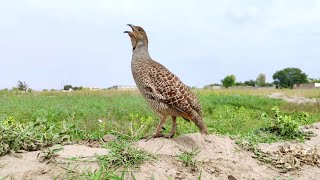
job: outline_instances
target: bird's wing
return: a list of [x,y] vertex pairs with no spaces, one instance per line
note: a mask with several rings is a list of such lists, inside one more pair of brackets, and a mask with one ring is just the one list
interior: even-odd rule
[[202,115],[201,108],[199,104],[198,99],[194,93],[176,76],[172,73],[169,70],[159,63],[152,61],[152,62],[146,71],[146,80],[150,83],[144,83],[146,92],[145,94],[148,98],[155,99],[165,104],[171,108],[180,112],[186,116],[185,118],[190,119],[191,113],[192,115],[192,110],[196,111],[201,117]]

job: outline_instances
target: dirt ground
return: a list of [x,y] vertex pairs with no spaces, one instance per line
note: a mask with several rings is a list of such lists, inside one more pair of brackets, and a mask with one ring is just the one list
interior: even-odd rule
[[[141,140],[134,145],[149,152],[156,154],[158,159],[144,163],[140,168],[133,170],[132,173],[136,179],[198,179],[200,175],[202,179],[227,179],[231,180],[238,179],[309,179],[319,179],[320,173],[320,167],[314,166],[304,165],[299,169],[284,173],[270,164],[261,162],[255,158],[253,153],[243,150],[235,144],[235,141],[227,137],[216,135],[203,136],[199,134],[190,134],[170,139],[158,138],[147,141]],[[55,162],[39,162],[37,157],[40,151],[28,152],[21,153],[21,158],[8,155],[0,157],[0,179],[24,179],[28,180],[35,179],[39,180],[50,179],[64,179],[66,176],[66,172],[89,172],[98,169],[98,164],[95,160],[95,155],[104,155],[108,153],[108,150],[101,148],[93,148],[83,145],[66,145],[63,150],[59,152]],[[320,122],[303,128],[313,132],[318,135],[303,143],[284,143],[260,144],[260,148],[265,152],[272,153],[278,152],[279,148],[285,145],[299,145],[305,147],[315,147],[319,149],[320,143]],[[183,152],[192,150],[196,149],[200,151],[196,158],[198,162],[198,170],[183,166],[182,162],[179,161],[177,156]],[[127,176],[127,179],[132,179],[132,177]],[[81,161],[75,161],[75,159],[81,159]],[[316,155],[319,156],[319,150]]]
[[[9,179],[38,180],[59,179],[63,179],[66,177],[67,171],[76,172],[80,173],[83,172],[93,171],[99,168],[98,164],[95,160],[96,155],[104,155],[108,154],[108,150],[101,148],[93,148],[83,145],[65,145],[62,151],[58,152],[54,162],[47,162],[49,161],[40,162],[38,156],[41,151],[26,152],[17,154],[22,157],[17,157],[10,155],[6,155],[0,158],[0,178]],[[67,161],[72,158],[82,160],[80,161]]]
[[273,94],[266,96],[268,97],[276,99],[281,99],[288,102],[293,103],[316,103],[317,101],[317,99],[315,98],[309,98],[298,96],[289,96],[282,93],[273,93]]

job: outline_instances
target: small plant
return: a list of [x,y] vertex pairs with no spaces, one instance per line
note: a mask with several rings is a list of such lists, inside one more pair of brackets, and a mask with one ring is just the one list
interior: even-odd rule
[[[82,177],[86,179],[99,180],[103,179],[114,180],[123,180],[125,179],[126,171],[122,171],[118,173],[115,171],[111,169],[106,169],[102,164],[98,170],[94,172],[90,172],[90,171],[85,174],[82,174]],[[131,173],[132,179],[136,180],[135,179],[135,177]]]
[[108,155],[104,156],[101,156],[98,158],[103,164],[107,169],[116,169],[120,167],[126,167],[126,168],[139,166],[139,165],[143,163],[144,161],[149,160],[154,158],[154,156],[150,154],[143,150],[141,150],[133,146],[130,141],[126,140],[120,138],[118,141],[115,141],[108,144],[107,147],[110,151]]
[[24,150],[31,151],[38,150],[44,147],[50,146],[53,144],[55,144],[72,141],[70,136],[80,132],[74,125],[69,123],[70,122],[63,121],[60,123],[55,123],[48,121],[46,117],[38,117],[35,122],[31,121],[27,123],[18,122],[14,117],[9,116],[0,123],[0,156],[6,154],[11,151]]
[[198,169],[197,164],[197,160],[194,158],[199,154],[200,150],[196,149],[193,149],[189,152],[184,152],[179,155],[178,156],[179,160],[183,163],[183,165],[187,167],[191,167],[193,171],[197,170]]
[[299,128],[299,126],[298,122],[301,121],[301,117],[299,116],[284,115],[282,114],[277,106],[276,106],[272,108],[273,113],[274,113],[273,117],[268,117],[265,113],[264,117],[265,121],[266,119],[270,125],[270,126],[268,129],[272,132],[276,133],[277,135],[282,136],[289,139],[303,138],[303,134]]
[[130,133],[129,135],[134,138],[139,139],[145,136],[148,132],[153,126],[153,122],[154,122],[153,118],[149,116],[146,118],[141,116],[137,114],[130,114],[130,127],[129,131]]

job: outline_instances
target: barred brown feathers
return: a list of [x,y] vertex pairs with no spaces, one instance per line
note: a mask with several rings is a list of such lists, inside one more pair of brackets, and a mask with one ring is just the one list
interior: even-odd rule
[[160,122],[155,133],[152,137],[159,137],[164,135],[161,133],[163,125],[169,116],[171,116],[173,121],[171,132],[167,137],[173,137],[176,131],[176,117],[180,116],[187,120],[195,123],[203,134],[207,134],[208,132],[207,128],[204,123],[202,117],[202,110],[197,97],[180,79],[161,64],[151,59],[148,50],[148,38],[143,28],[129,24],[132,29],[132,32],[126,31],[124,32],[129,34],[133,50],[131,66],[134,80],[139,90],[155,112],[160,116]]

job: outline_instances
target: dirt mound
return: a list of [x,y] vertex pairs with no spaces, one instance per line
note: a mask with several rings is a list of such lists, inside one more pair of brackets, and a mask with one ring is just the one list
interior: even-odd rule
[[288,102],[293,103],[316,103],[317,101],[317,99],[315,98],[307,98],[299,96],[289,96],[282,93],[274,93],[270,95],[268,95],[266,96],[272,98],[277,99],[281,99]]
[[[146,163],[138,170],[133,175],[138,179],[197,179],[199,176],[202,179],[278,179],[276,178],[285,179],[292,177],[296,179],[315,179],[320,175],[320,171],[319,167],[306,165],[302,166],[296,170],[288,171],[286,173],[270,164],[263,163],[254,158],[254,154],[250,152],[242,150],[236,145],[234,141],[227,137],[211,135],[205,137],[198,134],[191,134],[171,139],[152,139],[146,142],[142,141],[137,142],[137,146],[151,153],[157,154],[159,158],[155,161]],[[183,166],[182,162],[178,160],[178,155],[184,152],[193,150],[197,148],[200,152],[197,154],[196,159],[200,163],[199,168],[196,172],[192,168]],[[320,143],[320,136],[319,123],[308,129],[319,135],[304,143],[299,143],[307,146],[317,147]],[[275,152],[273,153],[280,152],[284,144],[295,146],[297,144],[287,143],[264,144],[260,147]],[[315,155],[319,156],[319,152],[312,151],[314,156]]]
[[[267,166],[262,164],[250,156],[254,155],[249,152],[243,151],[238,148],[234,141],[226,137],[211,135],[204,137],[199,134],[191,134],[171,139],[164,139],[160,138],[147,141],[138,141],[137,146],[149,152],[157,154],[159,157],[157,161],[147,163],[141,166],[140,170],[134,174],[137,179],[151,179],[153,176],[156,179],[197,179],[200,175],[202,179],[226,179],[230,178],[241,179],[259,179],[277,177],[278,173]],[[178,159],[178,155],[184,152],[193,150],[193,149],[197,149],[201,152],[196,156],[196,160],[200,162],[199,170],[195,171],[188,167],[184,167],[182,163]]]
[[[291,179],[317,179],[320,175],[320,168],[315,165],[311,165],[305,164],[296,169],[282,173],[280,169],[276,168],[271,164],[264,163],[254,158],[254,154],[250,152],[243,150],[235,144],[235,141],[227,137],[216,135],[203,136],[199,134],[191,134],[171,139],[160,138],[152,139],[148,141],[142,140],[135,143],[134,146],[156,155],[157,159],[145,163],[127,175],[126,179],[133,179],[133,175],[136,179],[197,179],[201,176],[201,179]],[[22,158],[18,158],[7,155],[0,158],[0,179],[4,177],[18,179],[53,179],[57,177],[65,180],[67,171],[77,173],[93,171],[99,168],[98,164],[94,159],[97,154],[104,155],[108,153],[108,150],[100,148],[92,148],[81,145],[66,145],[63,151],[58,152],[59,157],[55,158],[55,163],[40,163],[37,157],[40,151],[22,153]],[[320,144],[320,123],[311,126],[307,126],[303,129],[311,130],[318,135],[303,143],[283,143],[261,144],[260,147],[263,152],[276,154],[281,151],[283,157],[288,155],[294,158],[299,158],[303,164],[306,160],[300,158],[304,156],[303,149],[298,149],[297,154],[293,148],[283,149],[284,145],[304,147],[313,147],[318,148]],[[182,153],[194,151],[198,152],[195,156],[196,168],[185,166],[179,157]],[[70,159],[86,159],[89,161],[70,161]],[[319,151],[312,151],[313,155],[319,156]],[[312,157],[307,154],[306,158]]]

